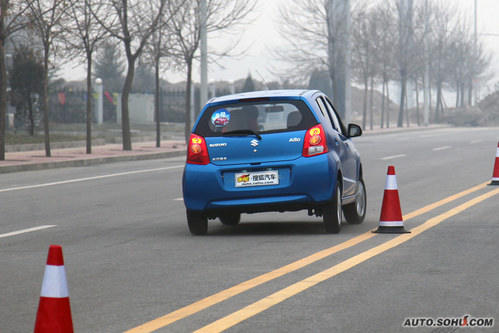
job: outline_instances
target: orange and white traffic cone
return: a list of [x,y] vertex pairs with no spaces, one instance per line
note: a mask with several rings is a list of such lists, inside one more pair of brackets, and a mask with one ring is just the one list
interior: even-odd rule
[[499,185],[499,143],[498,141],[498,146],[496,152],[495,164],[494,167],[492,179],[490,185]]
[[395,170],[394,166],[389,166],[388,169],[381,211],[379,226],[375,233],[410,233],[404,227],[398,191]]
[[61,245],[50,245],[42,286],[40,300],[34,330],[35,333],[56,332],[58,333],[73,332],[73,327],[70,306],[69,296],[65,271],[62,249]]

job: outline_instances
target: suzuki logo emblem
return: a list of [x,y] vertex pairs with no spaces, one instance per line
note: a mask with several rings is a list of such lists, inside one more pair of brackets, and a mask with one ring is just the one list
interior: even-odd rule
[[251,146],[254,147],[258,146],[259,144],[257,140],[255,139],[254,139],[250,141]]

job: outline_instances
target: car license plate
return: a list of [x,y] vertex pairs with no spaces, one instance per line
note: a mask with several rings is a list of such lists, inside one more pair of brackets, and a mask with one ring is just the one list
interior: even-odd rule
[[261,186],[272,185],[278,185],[279,183],[278,170],[272,171],[253,172],[239,173],[235,173],[235,186],[238,187]]

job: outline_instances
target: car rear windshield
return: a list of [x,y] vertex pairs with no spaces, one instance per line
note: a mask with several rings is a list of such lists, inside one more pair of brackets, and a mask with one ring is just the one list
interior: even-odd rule
[[263,101],[259,100],[257,101],[244,101],[237,103],[232,103],[210,107],[203,114],[194,132],[202,136],[207,137],[220,136],[226,134],[252,132],[259,134],[302,130],[306,130],[318,123],[307,106],[303,101],[288,100],[273,100]]

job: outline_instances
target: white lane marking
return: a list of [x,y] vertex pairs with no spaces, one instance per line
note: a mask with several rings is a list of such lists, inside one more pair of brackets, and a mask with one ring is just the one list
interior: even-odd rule
[[22,234],[27,233],[38,231],[50,228],[56,227],[56,225],[42,225],[42,226],[25,229],[11,232],[3,234],[0,234],[0,238],[5,238],[14,236]]
[[118,173],[98,176],[82,178],[68,180],[55,182],[32,185],[13,187],[2,189],[0,189],[0,193],[21,190],[32,189],[59,185],[75,183],[89,181],[97,180],[128,175],[146,173],[168,170],[180,168],[184,167],[184,165],[178,165],[174,166],[158,168],[139,170]]
[[483,142],[483,140],[474,140],[469,143],[471,144],[475,144]]
[[183,201],[183,197],[180,197],[178,198],[173,199],[176,201]]
[[388,160],[404,157],[407,155],[405,154],[397,154],[399,155],[386,156],[388,157],[381,158],[381,160]]
[[432,149],[432,151],[439,151],[446,150],[452,148],[451,146],[444,146],[440,147],[437,147]]

